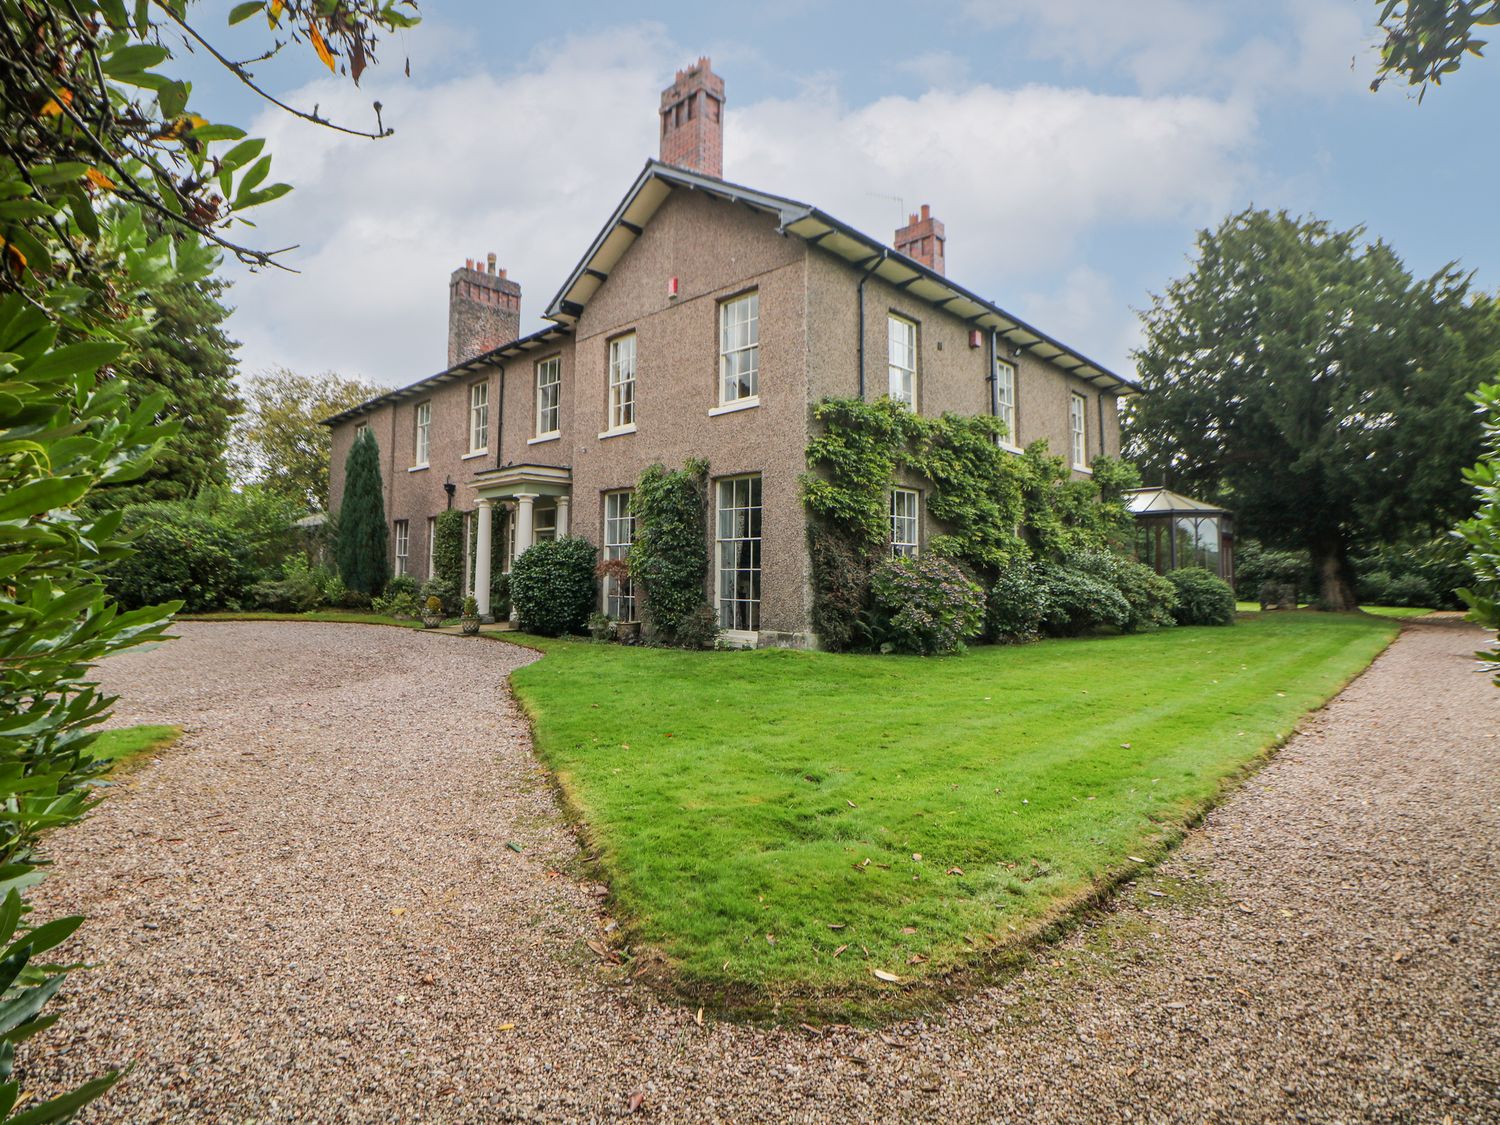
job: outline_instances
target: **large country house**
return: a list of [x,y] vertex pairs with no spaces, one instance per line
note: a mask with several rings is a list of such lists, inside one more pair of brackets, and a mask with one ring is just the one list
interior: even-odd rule
[[[332,418],[332,497],[341,496],[344,463],[357,431],[369,426],[381,448],[394,570],[421,578],[429,575],[434,521],[451,504],[475,519],[473,585],[482,612],[488,613],[489,575],[537,540],[571,533],[592,539],[609,557],[623,556],[631,540],[630,489],[646,466],[702,458],[711,466],[711,601],[729,638],[747,644],[813,644],[806,517],[799,490],[814,404],[826,396],[890,396],[923,413],[994,413],[1004,419],[1016,449],[1043,438],[1081,474],[1096,455],[1119,453],[1117,399],[1136,389],[1126,380],[945,276],[945,226],[924,205],[888,246],[808,204],[723,180],[724,84],[703,58],[663,92],[660,113],[661,159],[648,162],[544,311],[548,327],[520,337],[520,286],[489,256],[452,273],[447,368]],[[894,550],[920,551],[928,533],[920,489],[897,488],[889,498]],[[607,586],[601,608],[625,621],[636,613],[630,590]],[[490,558],[491,525],[502,520],[499,558]]]

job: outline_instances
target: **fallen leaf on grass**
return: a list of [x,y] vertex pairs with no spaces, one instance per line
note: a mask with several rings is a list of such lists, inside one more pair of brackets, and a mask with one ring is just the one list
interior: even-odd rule
[[903,927],[900,932],[905,935],[910,935],[918,933],[917,928],[908,926],[909,927]]
[[858,806],[851,800],[846,800],[846,804],[851,808],[857,808]]
[[956,875],[961,876],[965,874],[961,867],[954,866],[946,870],[945,874],[952,876]]
[[846,928],[846,923],[834,923],[832,924],[828,924],[828,929],[837,931]]
[[880,980],[891,983],[900,983],[900,978],[896,975],[884,970],[876,969],[872,971],[874,976]]
[[1147,894],[1153,897],[1166,897],[1166,895],[1162,892],[1154,890],[1148,890]]
[[838,957],[849,948],[848,943],[842,944],[836,948],[832,955],[835,959]]
[[1133,855],[1128,855],[1127,857],[1130,861],[1138,863],[1144,863],[1148,862],[1144,858]]
[[698,1026],[702,1027],[704,1023],[704,1008],[699,1007],[695,1015],[695,1021]]
[[767,943],[773,946],[776,944],[776,939],[774,933],[767,933],[765,936]]
[[916,862],[921,862],[923,857],[921,853],[912,853],[912,860]]
[[924,963],[930,960],[925,956],[918,953],[908,958],[907,963],[913,965]]

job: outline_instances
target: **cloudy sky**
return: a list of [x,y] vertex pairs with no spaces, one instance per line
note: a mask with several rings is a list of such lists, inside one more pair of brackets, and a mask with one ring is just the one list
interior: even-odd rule
[[1457,258],[1489,289],[1500,287],[1500,223],[1494,222],[1500,59],[1476,61],[1419,105],[1403,86],[1371,94],[1377,0],[933,0],[924,4],[773,0],[750,6],[678,5],[671,16],[632,15],[620,4],[523,5],[495,0],[424,0],[422,26],[390,41],[359,89],[327,77],[309,53],[277,60],[256,75],[279,96],[355,125],[369,125],[376,98],[397,135],[376,143],[321,130],[263,106],[219,72],[190,61],[206,114],[269,137],[276,178],[295,186],[239,236],[260,246],[298,245],[287,260],[299,273],[230,271],[243,371],[282,365],[403,385],[442,369],[446,355],[446,277],[465,259],[493,251],[523,287],[523,331],[540,326],[540,312],[656,147],[656,104],[676,69],[706,54],[727,83],[725,177],[813,203],[868,233],[889,238],[904,208],[927,202],[947,226],[949,275],[1115,369],[1128,373],[1139,308],[1185,267],[1195,231],[1248,204],[1316,214],[1342,226],[1364,223],[1423,273]]

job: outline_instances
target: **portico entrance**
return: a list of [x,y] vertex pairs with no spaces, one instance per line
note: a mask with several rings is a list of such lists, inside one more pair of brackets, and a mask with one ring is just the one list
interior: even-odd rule
[[481,619],[492,620],[490,590],[493,567],[498,564],[492,557],[493,521],[497,518],[507,520],[506,557],[497,561],[503,571],[508,571],[512,561],[539,539],[569,535],[571,490],[571,471],[567,468],[538,465],[512,465],[477,473],[473,482],[477,495],[477,518],[475,568],[475,596]]

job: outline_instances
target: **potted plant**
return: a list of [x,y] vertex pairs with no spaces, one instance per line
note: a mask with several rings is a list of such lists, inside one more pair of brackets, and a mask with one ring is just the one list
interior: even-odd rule
[[422,616],[423,627],[431,629],[439,627],[443,622],[442,601],[437,595],[429,595],[425,601]]
[[590,614],[587,621],[588,629],[592,640],[596,642],[603,642],[609,640],[612,634],[613,619],[607,614],[597,611]]
[[477,635],[480,627],[480,618],[476,599],[472,596],[468,596],[464,600],[462,607],[461,628],[463,635]]

